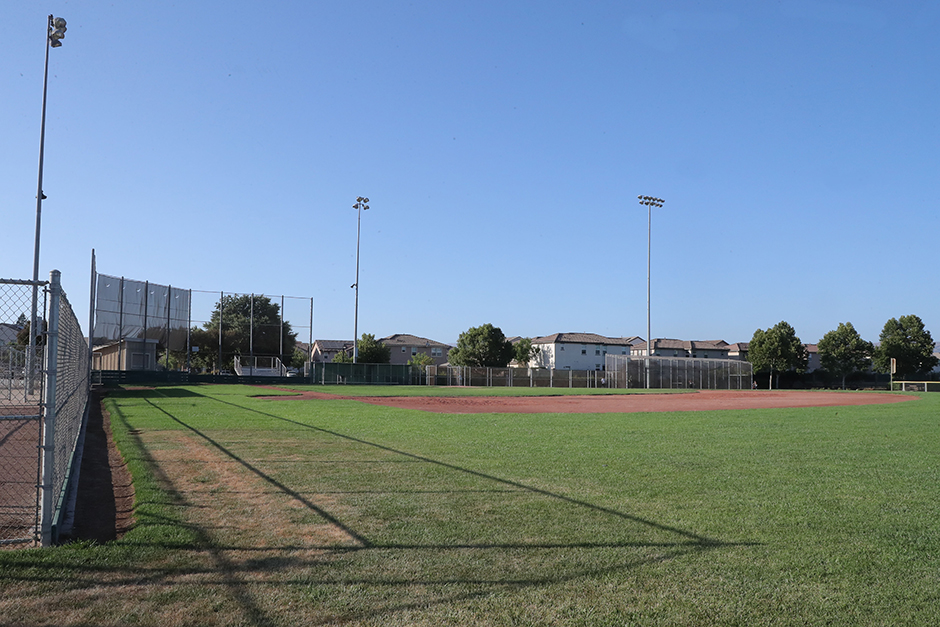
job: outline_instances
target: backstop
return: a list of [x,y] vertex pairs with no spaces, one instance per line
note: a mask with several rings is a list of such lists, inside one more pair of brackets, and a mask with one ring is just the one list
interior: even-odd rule
[[606,357],[606,376],[609,387],[620,388],[689,389],[728,389],[732,390],[751,389],[753,385],[752,365],[747,361],[727,359],[704,359],[673,357],[608,355]]

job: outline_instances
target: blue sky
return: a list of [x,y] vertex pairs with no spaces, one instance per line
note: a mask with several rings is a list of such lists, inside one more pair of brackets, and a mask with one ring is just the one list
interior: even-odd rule
[[754,331],[787,320],[806,343],[847,321],[874,342],[887,319],[913,313],[940,339],[940,293],[937,275],[940,112],[940,5],[932,2],[496,2],[385,1],[53,2],[7,4],[1,23],[0,277],[31,277],[45,26],[48,11],[69,21],[63,46],[50,52],[40,276],[57,267],[73,303],[87,302],[92,247],[101,273],[202,290],[314,297],[314,338],[349,339],[353,333],[357,195],[369,196],[372,208],[362,216],[359,331],[376,334],[409,333],[451,343],[468,327],[492,322],[509,336],[591,331],[610,336],[646,335],[647,212],[635,199],[642,193],[666,199],[652,219],[652,332],[655,337],[749,341]]

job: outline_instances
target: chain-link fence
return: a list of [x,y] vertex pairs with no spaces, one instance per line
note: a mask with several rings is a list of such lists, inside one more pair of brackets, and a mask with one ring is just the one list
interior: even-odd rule
[[[40,314],[45,311],[45,282],[21,281],[2,279],[0,283],[0,372],[0,482],[0,544],[7,546],[34,543],[40,526],[40,503],[41,457],[43,378],[39,375],[41,346],[35,346],[34,358],[30,359],[30,331],[33,289],[37,288],[37,308]],[[45,329],[45,320],[39,317],[36,328]]]
[[606,355],[607,379],[610,387],[622,388],[687,389],[751,389],[753,385],[752,365],[747,361],[727,359],[703,359],[672,357]]
[[428,366],[415,383],[442,386],[518,387],[573,388],[594,388],[609,387],[605,371],[595,370],[547,369],[535,368],[444,366]]
[[[59,274],[56,270],[50,283],[1,279],[0,284],[0,446],[0,546],[47,545],[55,541],[65,517],[72,468],[77,462],[75,454],[89,398],[89,353],[79,323],[61,287]],[[37,296],[35,339],[30,340],[30,326],[34,288]],[[34,347],[35,359],[29,359],[31,341]]]

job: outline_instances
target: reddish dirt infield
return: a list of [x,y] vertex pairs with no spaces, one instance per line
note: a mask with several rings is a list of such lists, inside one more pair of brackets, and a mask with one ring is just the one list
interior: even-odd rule
[[370,404],[443,413],[615,413],[693,411],[797,407],[824,407],[897,403],[915,399],[917,397],[890,394],[814,391],[757,391],[702,391],[689,393],[592,395],[576,396],[480,397],[351,397],[313,392],[304,392],[294,396],[264,397],[273,400],[298,400],[337,399],[356,400]]

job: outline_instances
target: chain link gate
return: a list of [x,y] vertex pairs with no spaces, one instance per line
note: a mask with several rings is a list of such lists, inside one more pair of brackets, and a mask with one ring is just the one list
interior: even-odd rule
[[31,544],[37,540],[40,527],[42,416],[44,393],[44,378],[42,374],[42,351],[44,336],[40,334],[31,360],[29,342],[33,287],[37,289],[37,330],[45,329],[46,323],[44,316],[48,292],[45,288],[46,282],[23,281],[0,279],[0,546]]

